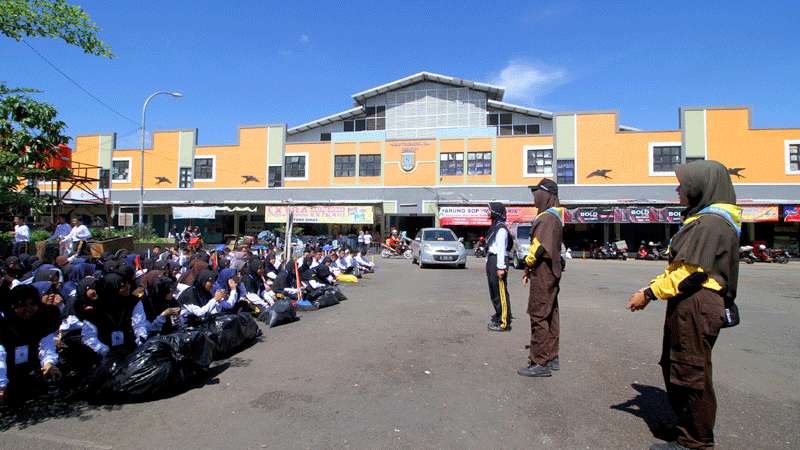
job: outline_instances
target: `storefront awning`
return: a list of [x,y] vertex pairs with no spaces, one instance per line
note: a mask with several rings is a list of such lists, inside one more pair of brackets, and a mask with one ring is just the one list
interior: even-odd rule
[[297,206],[268,206],[265,206],[265,223],[285,223],[290,209],[294,214],[294,223],[351,224],[374,224],[373,206],[337,205]]

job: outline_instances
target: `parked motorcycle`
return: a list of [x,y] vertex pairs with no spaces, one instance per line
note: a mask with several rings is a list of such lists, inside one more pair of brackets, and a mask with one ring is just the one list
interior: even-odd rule
[[739,254],[740,262],[744,262],[747,264],[753,264],[757,259],[753,252],[753,246],[746,245],[748,246],[740,246],[740,250]]
[[411,259],[413,255],[410,246],[411,240],[404,237],[400,237],[396,239],[390,238],[385,241],[387,242],[382,244],[381,257],[385,258],[398,257],[402,257],[406,259]]
[[751,250],[756,262],[770,262],[782,264],[788,263],[789,259],[788,253],[783,249],[778,248],[772,249],[767,248],[765,244],[760,244]]
[[590,257],[596,259],[618,259],[627,260],[627,244],[623,241],[618,241],[616,242],[607,242],[602,245],[594,247],[590,250]]

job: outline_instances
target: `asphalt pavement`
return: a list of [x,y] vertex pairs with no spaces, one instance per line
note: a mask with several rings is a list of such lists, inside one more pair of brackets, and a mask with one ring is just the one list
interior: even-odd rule
[[[235,449],[244,448],[465,448],[486,449],[577,448],[642,449],[657,441],[650,430],[655,424],[671,420],[658,364],[664,304],[656,302],[637,314],[624,309],[628,296],[664,268],[664,262],[572,260],[563,276],[561,295],[561,370],[548,379],[518,377],[516,370],[526,364],[530,328],[526,311],[527,289],[521,285],[519,271],[511,271],[512,333],[493,333],[485,330],[490,312],[482,259],[471,258],[466,269],[420,269],[404,260],[379,260],[379,271],[356,285],[343,288],[350,300],[324,310],[305,313],[298,323],[266,330],[262,341],[220,364],[209,384],[168,399],[144,403],[109,406],[54,403],[0,418],[0,448],[171,448]],[[800,263],[785,265],[742,265],[740,279],[741,326],[722,331],[714,351],[714,376],[719,406],[716,434],[719,449],[800,448]]]

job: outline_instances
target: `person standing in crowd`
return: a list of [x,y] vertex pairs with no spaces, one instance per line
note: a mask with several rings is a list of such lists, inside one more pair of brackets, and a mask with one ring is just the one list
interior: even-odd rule
[[509,234],[505,223],[506,217],[506,207],[500,202],[490,202],[488,214],[492,222],[488,234],[488,243],[489,247],[486,268],[490,299],[495,311],[488,326],[489,331],[505,332],[511,330],[511,322],[510,299],[507,286],[507,274],[506,253],[509,249]]
[[363,254],[364,256],[368,255],[370,247],[371,247],[372,243],[372,236],[371,232],[367,231],[364,234],[364,243]]
[[518,370],[519,375],[531,377],[550,377],[553,370],[559,370],[559,338],[560,332],[558,299],[559,287],[563,266],[563,261],[561,256],[562,234],[564,222],[564,211],[559,206],[557,183],[549,179],[542,179],[538,185],[532,187],[535,205],[538,213],[532,224],[529,252],[525,259],[526,269],[522,279],[525,285],[530,281],[528,307],[531,323],[531,339],[528,366]]
[[669,401],[678,419],[674,432],[677,436],[676,442],[654,444],[650,449],[714,448],[714,428],[717,405],[712,379],[712,350],[721,328],[738,324],[738,316],[734,303],[737,294],[740,234],[741,230],[741,209],[736,206],[736,195],[726,167],[716,161],[699,161],[678,166],[675,171],[679,184],[677,190],[681,204],[686,207],[682,213],[683,225],[677,234],[673,237],[669,247],[669,263],[664,273],[658,276],[646,287],[639,290],[630,297],[627,308],[633,311],[643,310],[652,300],[667,300],[662,351],[660,361]]
[[69,244],[68,253],[73,254],[80,255],[86,245],[87,241],[91,238],[91,232],[82,222],[82,221],[78,216],[72,218],[72,228],[69,234],[62,239]]
[[363,230],[360,230],[357,237],[357,249],[361,251],[363,251],[364,246],[365,242],[365,234]]
[[25,224],[25,219],[21,216],[14,216],[14,230],[13,232],[15,241],[14,252],[17,256],[28,252],[28,247],[30,239],[30,230],[27,224]]

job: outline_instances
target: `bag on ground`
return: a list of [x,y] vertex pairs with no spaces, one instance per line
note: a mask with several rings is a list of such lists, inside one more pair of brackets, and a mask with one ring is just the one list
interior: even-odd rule
[[270,328],[285,324],[287,324],[298,320],[295,310],[290,301],[286,299],[280,299],[269,309],[269,320],[268,324]]
[[217,360],[227,357],[235,353],[248,344],[261,334],[257,324],[250,313],[246,311],[242,311],[234,314],[222,314],[211,317],[203,326],[209,339],[212,343],[212,359]]
[[337,305],[339,302],[334,294],[330,292],[327,292],[317,299],[317,301],[319,308],[323,308],[335,305]]

